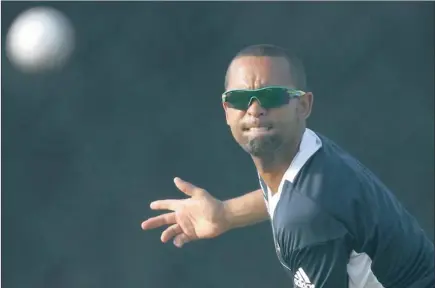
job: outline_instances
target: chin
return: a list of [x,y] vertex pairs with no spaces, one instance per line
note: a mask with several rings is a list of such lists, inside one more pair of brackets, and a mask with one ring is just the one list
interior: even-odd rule
[[275,153],[282,144],[282,138],[277,135],[271,135],[269,136],[261,136],[249,139],[246,144],[242,145],[243,149],[247,152],[253,156],[258,157],[263,157],[268,156]]

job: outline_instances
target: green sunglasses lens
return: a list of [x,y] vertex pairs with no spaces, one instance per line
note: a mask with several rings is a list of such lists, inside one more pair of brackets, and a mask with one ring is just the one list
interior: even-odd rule
[[257,98],[259,101],[262,107],[266,108],[276,108],[284,105],[289,103],[290,98],[287,89],[281,88],[268,88],[257,91]]
[[257,100],[262,107],[267,109],[272,108],[276,108],[281,106],[287,104],[292,96],[287,88],[274,87],[272,88],[266,88],[258,90],[240,90],[230,91],[225,94],[225,101],[231,105],[235,109],[245,110],[251,105],[253,100]]
[[233,108],[242,110],[246,110],[249,107],[253,94],[251,91],[244,91],[240,90],[238,91],[232,91],[227,93],[226,96],[226,102],[230,104]]

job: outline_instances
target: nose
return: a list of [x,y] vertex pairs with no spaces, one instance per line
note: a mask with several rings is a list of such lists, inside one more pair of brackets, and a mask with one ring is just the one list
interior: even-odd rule
[[251,101],[250,105],[247,110],[247,114],[249,115],[257,118],[265,114],[266,112],[266,111],[260,104],[257,99],[253,98]]

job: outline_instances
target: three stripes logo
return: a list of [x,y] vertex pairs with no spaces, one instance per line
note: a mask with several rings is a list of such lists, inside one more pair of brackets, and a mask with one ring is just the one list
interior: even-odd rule
[[311,284],[311,282],[305,272],[302,268],[299,268],[295,274],[294,279],[294,284],[299,288],[315,288],[315,284]]

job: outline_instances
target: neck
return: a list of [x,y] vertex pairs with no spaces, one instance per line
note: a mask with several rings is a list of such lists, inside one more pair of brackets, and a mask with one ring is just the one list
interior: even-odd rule
[[265,155],[264,157],[252,157],[255,165],[260,176],[266,184],[272,191],[272,195],[277,193],[279,186],[286,171],[290,165],[298,151],[301,140],[301,136],[298,140],[288,145],[284,145],[269,155]]

